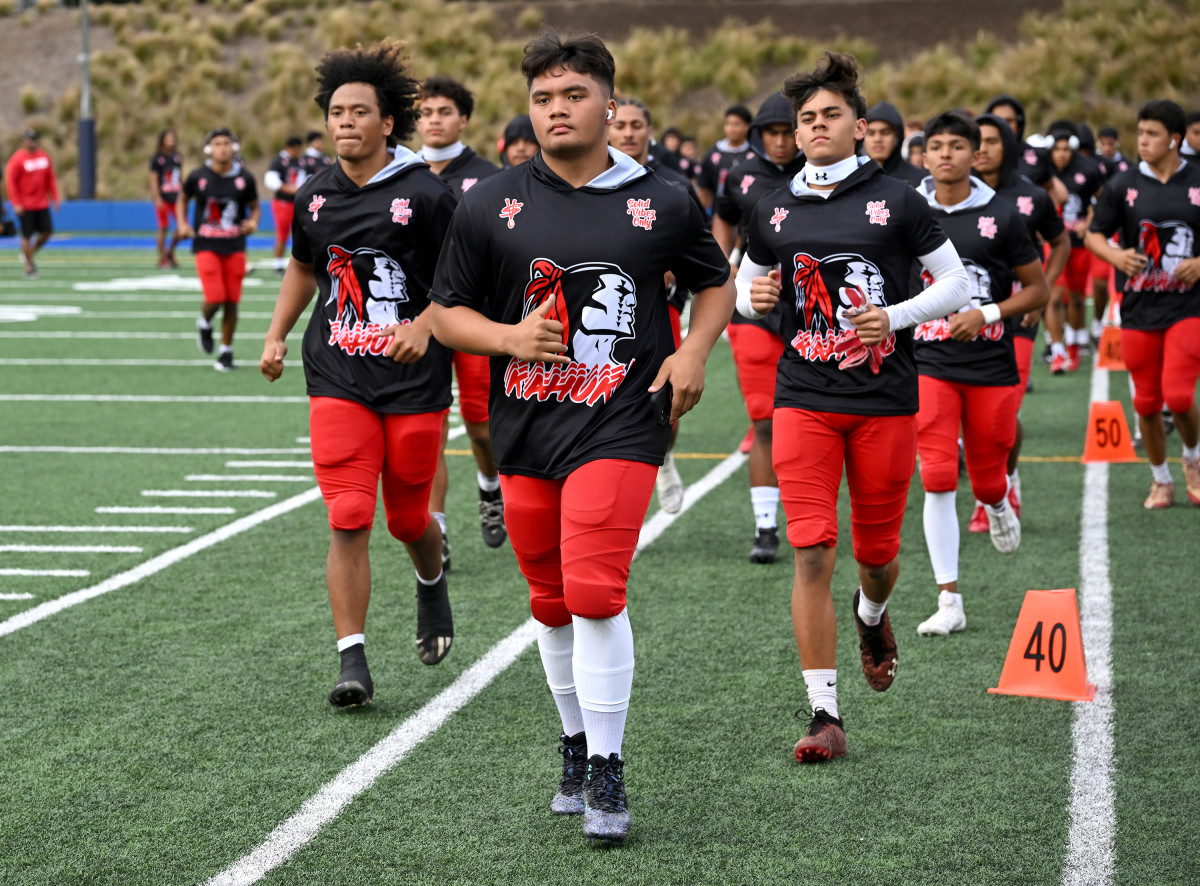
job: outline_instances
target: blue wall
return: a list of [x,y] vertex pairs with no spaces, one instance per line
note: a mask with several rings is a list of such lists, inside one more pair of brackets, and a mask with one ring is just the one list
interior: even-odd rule
[[[53,214],[54,229],[63,232],[79,231],[100,232],[140,232],[153,233],[156,228],[156,219],[152,201],[64,201],[59,212]],[[259,233],[274,233],[274,219],[268,201],[263,201]],[[8,217],[12,217],[10,203],[7,208]]]

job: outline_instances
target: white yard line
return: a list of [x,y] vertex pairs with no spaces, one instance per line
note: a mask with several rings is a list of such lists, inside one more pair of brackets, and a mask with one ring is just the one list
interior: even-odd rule
[[308,396],[273,396],[239,395],[211,396],[71,394],[57,395],[47,394],[0,394],[0,402],[54,402],[58,403],[73,402],[111,403],[216,404],[280,404],[291,405],[310,402]]
[[35,599],[35,595],[28,593],[0,593],[0,601],[14,601]]
[[225,467],[230,468],[307,468],[311,469],[314,466],[312,460],[304,461],[234,460],[225,462]]
[[[513,663],[537,639],[534,619],[529,619],[491,649],[447,688],[396,728],[385,738],[320,789],[296,814],[276,827],[258,847],[206,882],[206,886],[249,886],[256,883],[306,845],[357,797],[372,786],[377,779],[398,764],[416,746],[431,735]],[[659,511],[643,525],[635,553],[635,557],[703,496],[740,467],[747,458],[735,452],[687,490],[682,511],[672,516]]]
[[[166,303],[180,303],[200,306],[199,290],[194,294],[181,294],[177,291],[143,291],[139,293],[108,293],[100,294],[75,291],[43,291],[39,289],[37,296],[38,301],[96,302],[111,303],[120,302],[143,303],[150,305],[158,305]],[[273,296],[243,293],[241,303],[258,302],[273,304],[277,298]],[[0,302],[20,300],[26,301],[30,300],[31,292],[18,292],[10,294],[0,292]],[[15,283],[11,281],[0,281],[0,290],[7,288],[28,288],[28,284]]]
[[0,525],[0,533],[7,532],[92,533],[169,533],[186,534],[194,531],[192,527],[174,526],[124,526],[102,525],[95,526],[35,525]]
[[[1109,570],[1108,511],[1108,463],[1088,463],[1085,472],[1080,549],[1080,617],[1088,680],[1097,686],[1093,702],[1074,702],[1073,745],[1073,766],[1070,779],[1069,830],[1061,881],[1064,886],[1107,886],[1113,882],[1115,863],[1115,832],[1116,822],[1114,772],[1115,768],[1111,658],[1112,604]],[[1090,402],[1109,400],[1108,370],[1093,369]]]
[[312,482],[312,477],[308,475],[292,474],[248,474],[244,475],[230,474],[196,474],[184,476],[185,481],[190,482]]
[[320,491],[316,486],[301,493],[241,518],[157,556],[131,569],[111,577],[97,584],[46,602],[0,622],[0,637],[13,633],[78,604],[137,582],[191,556],[281,515],[320,499]]
[[39,544],[27,545],[6,544],[0,546],[0,552],[19,553],[141,553],[144,549],[139,546],[68,545],[43,545]]
[[277,492],[261,490],[142,490],[141,495],[148,497],[191,497],[214,498],[273,498],[277,496]]
[[[110,359],[100,358],[2,358],[0,362],[0,366],[31,367],[47,366],[62,367],[114,367],[199,368],[212,369],[213,359],[124,359],[114,358]],[[294,362],[301,362],[298,356]],[[289,358],[289,363],[293,362],[293,358]]]
[[34,569],[12,568],[0,568],[0,576],[25,577],[38,577],[42,576],[57,577],[85,577],[91,574],[89,570],[58,569]]
[[103,454],[152,455],[299,455],[309,453],[309,448],[249,448],[227,447],[199,448],[169,448],[106,446],[0,446],[0,453],[69,454],[86,455]]
[[236,513],[236,509],[232,507],[193,507],[151,506],[101,506],[95,508],[94,512],[98,514],[131,514],[202,515],[228,515]]

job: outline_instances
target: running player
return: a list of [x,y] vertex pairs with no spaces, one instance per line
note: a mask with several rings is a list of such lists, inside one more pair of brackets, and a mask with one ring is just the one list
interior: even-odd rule
[[365,621],[372,588],[368,547],[381,477],[388,532],[404,544],[417,574],[417,656],[428,665],[439,663],[450,649],[454,633],[446,579],[440,563],[441,529],[427,510],[450,395],[450,355],[431,335],[427,293],[455,203],[449,189],[413,152],[397,143],[412,134],[417,83],[405,73],[398,44],[383,43],[369,50],[338,50],[325,55],[317,65],[317,97],[339,158],[333,168],[301,185],[292,231],[292,252],[265,343],[259,369],[271,382],[281,377],[288,348],[284,341],[315,294],[320,294],[303,337],[303,362],[310,404],[311,444],[315,473],[328,509],[331,534],[326,575],[341,668],[328,700],[338,708],[371,702],[374,688],[365,656]]
[[895,106],[887,102],[879,102],[867,111],[867,134],[864,140],[864,147],[866,155],[877,162],[883,169],[884,174],[903,181],[915,187],[919,186],[925,176],[924,170],[918,169],[902,157],[904,121]]
[[[508,529],[522,572],[528,581],[542,661],[562,722],[563,776],[550,808],[557,813],[584,813],[585,837],[620,842],[630,829],[621,749],[634,669],[633,640],[625,598],[629,566],[669,438],[666,423],[679,419],[700,399],[708,354],[727,322],[735,299],[727,262],[706,230],[703,212],[684,191],[608,146],[606,129],[616,116],[613,57],[595,34],[567,39],[549,31],[527,44],[522,66],[541,152],[526,163],[483,181],[466,195],[452,223],[433,289],[435,335],[448,346],[491,355],[495,447],[504,487]],[[675,351],[666,309],[664,275],[669,269],[694,296],[689,335]],[[655,392],[670,407],[657,416]]]
[[284,148],[272,161],[264,177],[265,187],[274,194],[271,205],[275,228],[275,240],[273,250],[275,271],[281,277],[284,273],[286,262],[283,253],[290,233],[296,192],[307,176],[307,171],[302,152],[305,143],[298,135],[287,138]]
[[[1069,236],[1051,200],[1044,189],[1038,187],[1018,172],[1020,149],[1014,133],[1002,118],[988,113],[977,118],[982,141],[975,157],[974,172],[997,193],[997,198],[1014,206],[1023,221],[1032,240],[1050,248],[1044,265],[1046,279],[1056,279],[1065,266],[1070,250]],[[1038,323],[1042,313],[1040,308],[1014,320],[1009,325],[1020,381],[1018,385],[1018,410],[1028,388]],[[1021,488],[1018,467],[1020,451],[1023,440],[1023,426],[1018,416],[1014,443],[1008,457],[1007,468],[1010,492],[1009,499],[1018,518],[1022,512]],[[982,502],[977,501],[967,529],[974,533],[989,532],[989,522]]]
[[58,212],[60,201],[57,183],[51,159],[39,144],[40,138],[37,130],[29,129],[22,134],[21,146],[8,161],[5,172],[6,188],[20,227],[20,248],[24,262],[24,274],[27,279],[35,279],[38,275],[34,257],[52,235],[53,227],[50,205]]
[[[938,611],[918,626],[918,634],[945,635],[966,628],[958,579],[959,527],[955,501],[958,481],[958,439],[961,431],[969,477],[976,499],[984,502],[992,543],[1001,554],[1017,551],[1021,536],[1020,520],[1010,501],[1006,464],[1014,443],[1021,389],[1013,345],[1012,327],[1044,305],[1050,296],[1038,254],[1018,208],[970,173],[980,147],[980,127],[967,116],[950,110],[931,119],[925,133],[930,176],[919,189],[960,256],[971,280],[971,301],[954,314],[919,324],[914,331],[914,350],[919,376],[918,450],[924,491],[924,534],[938,589]],[[997,126],[1005,125],[998,118],[988,117]]]
[[[779,488],[772,461],[772,428],[777,366],[783,351],[781,306],[760,320],[750,320],[736,313],[727,329],[741,393],[751,422],[752,435],[748,461],[751,506],[755,522],[755,537],[747,558],[754,563],[775,563],[779,545],[777,526]],[[747,228],[753,209],[762,197],[787,185],[805,165],[795,137],[795,112],[790,101],[777,91],[765,100],[752,123],[750,141],[756,146],[756,156],[731,171],[723,195],[717,200],[712,221],[713,235],[735,267],[748,238]]]
[[305,169],[310,177],[332,165],[334,161],[324,152],[324,133],[314,130],[307,133],[305,140],[307,145],[304,152]]
[[150,159],[149,174],[152,199],[156,214],[156,232],[157,266],[161,268],[178,268],[174,252],[180,238],[177,225],[168,248],[166,244],[167,229],[175,222],[175,206],[182,183],[182,158],[177,149],[178,138],[174,129],[167,129],[159,134],[155,155]]
[[[1138,166],[1113,177],[1099,199],[1086,242],[1089,249],[1116,267],[1117,285],[1121,291],[1121,351],[1134,385],[1134,404],[1153,478],[1150,493],[1143,505],[1150,510],[1172,506],[1176,490],[1166,460],[1166,444],[1162,416],[1163,404],[1171,411],[1183,445],[1182,460],[1188,499],[1200,507],[1200,418],[1194,397],[1200,370],[1200,263],[1196,247],[1200,226],[1200,167],[1179,157],[1188,123],[1181,107],[1170,101],[1153,99],[1139,108],[1137,130]],[[1117,233],[1124,248],[1115,247],[1106,239]]]
[[[204,141],[205,165],[191,172],[183,184],[182,197],[176,204],[177,227],[181,238],[192,238],[197,270],[203,293],[203,306],[197,322],[198,347],[206,354],[214,353],[212,317],[222,310],[221,344],[214,366],[218,371],[229,372],[235,369],[232,347],[246,266],[246,238],[257,230],[261,212],[254,176],[234,157],[240,148],[236,137],[229,128],[220,127],[209,131]],[[193,222],[187,220],[187,206],[194,199],[195,203]]]
[[[796,136],[808,162],[787,187],[763,197],[751,214],[748,249],[737,276],[739,312],[756,319],[769,313],[782,301],[785,350],[779,365],[774,417],[773,460],[788,521],[788,538],[796,552],[791,614],[813,718],[793,751],[800,762],[823,762],[846,753],[846,737],[837,702],[836,619],[831,587],[836,553],[838,491],[844,466],[850,491],[853,548],[861,585],[851,600],[864,674],[871,689],[885,691],[895,678],[898,657],[886,607],[898,574],[900,529],[915,461],[918,396],[911,327],[958,310],[968,301],[968,278],[954,248],[915,189],[884,174],[876,162],[856,153],[867,132],[867,108],[859,90],[859,69],[853,56],[829,53],[814,71],[789,77],[782,89],[798,114]],[[936,283],[913,296],[909,274],[918,259]]]
[[710,211],[722,192],[725,180],[730,170],[751,156],[748,134],[752,118],[749,110],[741,105],[733,105],[725,110],[723,127],[725,137],[714,145],[705,156],[697,174],[697,190],[704,207]]
[[[418,114],[417,129],[423,143],[418,155],[430,165],[430,169],[450,186],[457,201],[475,184],[499,171],[498,167],[478,155],[460,140],[474,109],[474,98],[464,85],[450,78],[438,76],[424,80],[417,106]],[[492,449],[488,408],[489,372],[487,358],[455,351],[452,356],[460,411],[476,464],[481,531],[486,545],[493,548],[501,546],[507,536],[504,523],[501,487]],[[448,485],[448,473],[443,450],[431,498],[431,508],[443,534],[443,568],[450,569],[451,551],[446,525],[445,506]]]

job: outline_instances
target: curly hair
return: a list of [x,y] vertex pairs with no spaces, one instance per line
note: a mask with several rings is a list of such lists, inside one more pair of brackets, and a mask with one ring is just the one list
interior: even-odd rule
[[570,37],[565,40],[554,30],[548,30],[524,46],[524,57],[521,65],[522,73],[527,77],[527,86],[531,86],[533,79],[557,68],[562,68],[580,74],[589,75],[606,87],[609,97],[613,94],[615,83],[615,60],[600,37],[593,33]]
[[827,90],[842,96],[859,119],[867,116],[867,104],[860,91],[860,74],[857,61],[853,55],[826,51],[824,60],[811,72],[798,73],[786,79],[782,91],[783,95],[790,100],[796,112],[820,90]]
[[354,50],[340,49],[326,54],[317,65],[318,91],[314,100],[327,117],[333,93],[340,87],[349,83],[364,83],[373,86],[382,118],[392,117],[394,122],[392,131],[388,137],[388,145],[394,145],[406,140],[413,134],[418,116],[415,106],[420,87],[419,83],[408,75],[401,54],[403,48],[401,44],[389,41],[385,41],[365,51],[359,44]]
[[474,99],[472,94],[462,83],[449,77],[437,75],[428,78],[421,84],[418,102],[430,98],[446,98],[454,103],[460,115],[470,118],[474,109]]

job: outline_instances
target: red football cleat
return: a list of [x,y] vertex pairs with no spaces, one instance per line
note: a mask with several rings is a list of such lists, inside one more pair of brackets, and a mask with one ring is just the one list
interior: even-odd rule
[[744,454],[748,454],[752,447],[754,436],[754,429],[752,424],[739,445],[739,451]]
[[976,505],[968,524],[968,531],[971,533],[986,533],[990,530],[985,510],[982,503],[976,501]]

